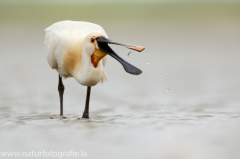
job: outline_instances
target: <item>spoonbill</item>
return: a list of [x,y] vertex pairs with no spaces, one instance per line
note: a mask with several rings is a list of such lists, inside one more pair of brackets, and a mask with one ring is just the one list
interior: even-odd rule
[[108,55],[112,57],[118,61],[122,65],[126,72],[134,75],[138,75],[142,73],[142,71],[124,60],[119,56],[110,48],[108,44],[120,45],[140,52],[144,50],[144,47],[126,44],[121,43],[110,40],[102,27],[96,24],[88,22],[78,21],[61,21],[56,23],[55,23],[45,29],[45,41],[47,60],[51,68],[56,70],[59,75],[59,79],[58,88],[60,100],[60,116],[63,116],[63,96],[65,88],[62,81],[62,78],[74,77],[76,81],[82,85],[87,86],[87,94],[86,98],[85,107],[82,118],[89,118],[89,103],[90,97],[91,87],[102,81],[102,82],[106,81],[106,74],[104,68],[107,61]]

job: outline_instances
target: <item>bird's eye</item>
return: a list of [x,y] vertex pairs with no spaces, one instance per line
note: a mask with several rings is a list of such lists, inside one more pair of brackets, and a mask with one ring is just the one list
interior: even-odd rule
[[95,39],[93,38],[91,38],[91,42],[94,43]]

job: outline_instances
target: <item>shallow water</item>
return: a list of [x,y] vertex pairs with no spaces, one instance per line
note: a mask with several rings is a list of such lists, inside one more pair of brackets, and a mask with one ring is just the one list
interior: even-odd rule
[[[154,158],[210,158],[210,156],[220,158],[239,158],[238,149],[240,145],[238,139],[239,135],[240,113],[235,112],[196,110],[180,109],[175,105],[168,105],[173,109],[169,110],[160,107],[156,104],[152,104],[147,107],[140,105],[130,106],[113,110],[102,107],[90,113],[92,117],[88,120],[80,118],[80,113],[65,114],[65,118],[61,118],[56,114],[54,109],[46,111],[41,110],[40,106],[33,111],[22,113],[17,113],[18,109],[13,109],[1,114],[1,151],[59,151],[69,151],[71,150],[78,151],[85,150],[88,154],[88,158],[145,158],[149,157]],[[24,108],[29,108],[33,105],[25,105]],[[211,107],[211,105],[202,105],[202,107]]]
[[43,22],[39,25],[29,24],[4,23],[0,29],[0,69],[1,75],[0,86],[0,151],[68,151],[73,150],[77,152],[86,151],[89,158],[102,158],[106,159],[127,158],[200,159],[224,159],[228,158],[235,159],[240,158],[239,146],[240,126],[240,89],[239,59],[240,23],[234,19],[216,16],[220,19],[215,18],[210,21],[206,19],[192,23],[187,23],[171,20],[148,23],[138,26],[132,22],[126,26],[109,22],[101,24],[105,29],[111,39],[116,41],[146,46],[146,50],[141,53],[133,52],[128,56],[129,50],[118,46],[110,46],[122,57],[142,70],[143,74],[139,76],[133,76],[126,73],[120,64],[110,58],[106,66],[108,81],[92,88],[90,107],[90,120],[80,119],[83,112],[87,88],[78,84],[74,79],[68,79],[63,81],[66,89],[64,95],[64,118],[59,117],[59,101],[57,88],[58,76],[56,71],[50,69],[45,58],[43,42],[43,29],[52,23]]

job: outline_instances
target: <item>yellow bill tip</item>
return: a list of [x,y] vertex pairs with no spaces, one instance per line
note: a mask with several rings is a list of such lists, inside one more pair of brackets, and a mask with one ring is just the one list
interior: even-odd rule
[[132,49],[140,52],[144,50],[145,48],[141,46],[128,46],[129,49]]

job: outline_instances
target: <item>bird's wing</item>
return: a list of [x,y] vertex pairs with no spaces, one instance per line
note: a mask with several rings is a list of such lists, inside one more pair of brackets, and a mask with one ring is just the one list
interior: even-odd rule
[[58,44],[58,38],[54,33],[51,27],[50,27],[46,29],[45,30],[46,34],[45,35],[45,39],[44,43],[46,48],[46,52],[47,60],[49,64],[52,69],[56,69],[58,68],[58,64],[56,59],[55,56],[55,52],[57,48]]

